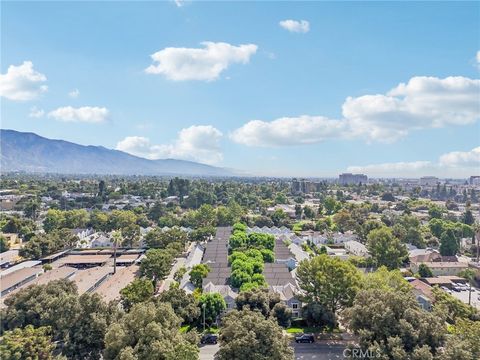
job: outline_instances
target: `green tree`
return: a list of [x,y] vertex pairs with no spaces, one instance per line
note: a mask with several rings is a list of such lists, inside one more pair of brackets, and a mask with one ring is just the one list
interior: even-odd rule
[[175,273],[173,277],[173,279],[177,282],[181,282],[181,281],[188,270],[187,269],[185,266],[181,266]]
[[198,300],[198,305],[202,313],[201,316],[205,315],[205,321],[207,324],[211,324],[215,322],[217,318],[226,308],[226,304],[224,298],[218,293],[205,293],[200,296]]
[[272,292],[265,288],[260,289],[259,288],[246,291],[241,291],[235,300],[236,306],[238,310],[242,310],[246,307],[252,310],[257,310],[261,312],[264,316],[268,316],[273,309],[276,304],[280,302],[280,298],[279,294]]
[[210,271],[210,267],[208,265],[204,264],[199,264],[194,266],[193,266],[191,270],[190,271],[190,280],[194,285],[197,288],[201,288],[202,286],[203,279],[207,276]]
[[431,270],[426,264],[422,263],[419,266],[418,272],[420,276],[420,277],[424,278],[429,277],[433,277],[433,274]]
[[457,238],[453,229],[449,228],[447,230],[443,232],[440,238],[440,245],[439,250],[441,255],[444,256],[452,256],[456,255],[457,252],[459,247]]
[[156,305],[152,303],[140,303],[133,306],[130,312],[123,317],[116,323],[111,326],[105,336],[105,345],[104,360],[145,359],[169,360],[178,359],[180,353],[185,360],[198,360],[198,349],[195,349],[179,331],[181,320],[174,312],[169,303],[160,303]]
[[188,242],[188,234],[184,231],[177,227],[174,227],[165,231],[157,227],[147,233],[145,237],[145,241],[146,245],[150,248],[158,248],[163,249],[167,247],[167,245],[176,242],[180,243],[184,245]]
[[430,219],[435,219],[433,218],[440,219],[443,217],[444,209],[438,206],[434,205],[433,205],[429,207],[428,212]]
[[470,208],[467,208],[465,211],[465,212],[462,217],[462,222],[465,224],[469,225],[473,225],[475,221],[473,214]]
[[317,327],[324,327],[322,326],[334,327],[336,324],[335,315],[332,311],[328,310],[325,306],[317,302],[311,302],[306,304],[302,310],[302,316],[306,321],[308,326]]
[[270,316],[276,320],[278,324],[279,325],[285,328],[286,328],[290,327],[292,318],[292,309],[290,308],[285,304],[280,302],[280,303],[275,304],[270,313]]
[[370,273],[363,277],[362,282],[361,288],[365,290],[379,289],[384,292],[397,291],[395,292],[410,293],[412,289],[411,285],[404,279],[404,275],[398,269],[392,270],[388,270],[384,265],[375,271]]
[[2,330],[9,330],[30,325],[37,327],[47,326],[52,329],[53,340],[63,342],[62,352],[71,359],[99,359],[104,346],[104,337],[108,327],[117,316],[118,312],[114,304],[107,304],[103,302],[98,294],[84,294],[78,297],[76,285],[68,280],[56,280],[44,285],[36,285],[27,287],[21,290],[5,299],[6,308],[1,315]]
[[359,345],[363,351],[368,349],[380,355],[382,359],[418,359],[419,354],[428,355],[428,352],[434,353],[443,344],[444,336],[444,323],[439,317],[420,308],[412,292],[393,291],[385,291],[381,289],[368,289],[359,291],[352,306],[343,312],[345,323],[349,329],[359,336]]
[[146,252],[145,257],[142,261],[140,265],[140,271],[142,275],[146,277],[155,281],[161,280],[167,276],[171,268],[174,257],[171,252],[163,249],[151,249]]
[[395,269],[399,267],[408,254],[407,250],[404,244],[401,243],[398,238],[394,237],[391,230],[385,226],[381,228],[372,230],[367,237],[367,247],[377,266],[385,266],[389,269]]
[[43,226],[44,230],[48,233],[54,230],[59,229],[63,227],[65,227],[65,214],[63,211],[54,209],[49,209],[43,222]]
[[3,235],[0,235],[0,253],[2,253],[9,250],[10,246],[8,241],[7,240]]
[[294,352],[287,337],[283,335],[282,329],[273,318],[266,318],[261,314],[257,312],[248,310],[234,310],[227,314],[222,321],[222,328],[220,336],[220,348],[215,357],[216,360],[225,360],[236,359],[240,360],[261,359],[294,360]]
[[5,332],[0,338],[0,352],[2,360],[18,360],[22,359],[41,360],[48,360],[53,359],[53,351],[55,347],[51,340],[50,329],[47,327],[34,328],[31,324],[23,328],[17,328],[12,331]]
[[299,286],[303,292],[304,302],[316,302],[325,306],[325,308],[334,313],[341,307],[348,306],[351,304],[360,285],[361,278],[360,274],[353,264],[343,261],[336,257],[330,257],[327,255],[323,254],[301,262],[297,269],[297,277]]
[[139,226],[135,224],[131,224],[121,229],[122,239],[123,240],[121,245],[124,247],[132,247],[138,245],[138,243],[140,239],[140,228]]
[[404,238],[404,242],[408,243],[406,244],[411,244],[417,247],[418,248],[425,248],[425,242],[423,236],[421,232],[418,228],[409,228],[406,233]]
[[200,310],[198,306],[198,302],[192,294],[188,294],[182,289],[177,286],[171,286],[168,290],[160,293],[160,295],[156,298],[159,303],[169,303],[172,307],[176,315],[182,319],[182,323],[191,324],[195,322],[199,318],[200,314]]
[[440,360],[448,360],[452,359],[467,360],[480,359],[480,344],[478,340],[480,337],[480,321],[459,320],[455,326],[451,330],[451,334],[440,357]]
[[134,304],[142,302],[147,301],[153,298],[154,290],[153,282],[149,279],[140,278],[134,280],[124,288],[120,290],[122,306],[126,309],[130,309]]
[[332,215],[337,212],[340,208],[341,207],[340,203],[335,200],[336,199],[330,196],[328,196],[324,199],[323,204],[323,206],[325,210],[327,215]]

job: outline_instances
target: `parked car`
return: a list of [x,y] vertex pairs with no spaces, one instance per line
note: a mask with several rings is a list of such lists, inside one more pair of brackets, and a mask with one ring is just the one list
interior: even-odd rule
[[218,336],[214,334],[205,334],[207,335],[203,335],[200,342],[202,343],[200,344],[217,344],[218,340]]
[[315,341],[314,336],[313,334],[297,334],[299,335],[295,336],[295,341],[298,343],[312,343]]

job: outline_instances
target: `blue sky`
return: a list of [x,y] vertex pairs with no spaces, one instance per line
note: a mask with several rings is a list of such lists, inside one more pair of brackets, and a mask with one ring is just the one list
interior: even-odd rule
[[2,128],[34,132],[42,136],[120,149],[149,158],[176,157],[244,170],[252,174],[296,176],[334,176],[346,170],[364,172],[371,176],[413,176],[430,175],[462,177],[480,173],[480,92],[478,52],[480,48],[480,6],[478,2],[379,3],[313,2],[185,2],[178,6],[173,1],[163,2],[29,2],[2,2],[1,77],[0,83]]

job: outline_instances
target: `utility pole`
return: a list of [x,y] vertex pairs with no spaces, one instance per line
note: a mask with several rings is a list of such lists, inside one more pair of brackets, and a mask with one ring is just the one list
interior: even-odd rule
[[479,225],[478,223],[474,225],[475,232],[474,235],[475,236],[476,252],[477,253],[476,260],[477,264],[479,263],[480,257],[480,223]]
[[206,304],[204,303],[202,304],[203,314],[203,332],[205,332],[205,312]]

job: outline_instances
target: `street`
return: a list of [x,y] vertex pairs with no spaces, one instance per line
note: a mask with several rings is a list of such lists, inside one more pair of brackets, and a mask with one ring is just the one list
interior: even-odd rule
[[220,345],[218,344],[212,345],[214,344],[209,344],[207,345],[199,345],[199,351],[200,349],[199,358],[201,360],[213,360],[215,354],[218,350]]
[[[343,354],[343,350],[345,349],[345,345],[334,344],[330,344],[323,342],[316,342],[312,344],[306,343],[302,343],[298,344],[294,342],[291,344],[295,351],[295,359],[300,360],[308,360],[312,359],[317,360],[333,360],[344,359]],[[200,345],[200,360],[213,360],[215,354],[219,348],[219,344],[215,345]]]
[[295,351],[295,359],[300,360],[298,359],[307,360],[311,359],[320,360],[331,360],[344,359],[343,352],[345,345],[334,344],[330,344],[323,342],[316,342],[311,344],[307,343],[291,343]]

